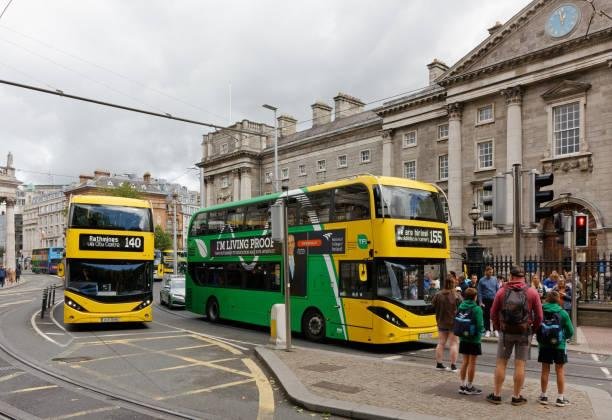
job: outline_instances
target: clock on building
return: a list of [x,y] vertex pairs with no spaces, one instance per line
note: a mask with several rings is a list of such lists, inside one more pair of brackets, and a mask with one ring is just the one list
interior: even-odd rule
[[581,16],[580,9],[572,4],[564,4],[554,10],[547,20],[545,28],[547,33],[552,37],[557,38],[562,37],[570,33],[577,25]]

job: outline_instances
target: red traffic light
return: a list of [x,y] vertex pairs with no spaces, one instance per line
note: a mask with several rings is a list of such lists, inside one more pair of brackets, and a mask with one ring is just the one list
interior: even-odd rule
[[577,215],[576,220],[577,227],[584,227],[586,224],[586,216],[578,216]]

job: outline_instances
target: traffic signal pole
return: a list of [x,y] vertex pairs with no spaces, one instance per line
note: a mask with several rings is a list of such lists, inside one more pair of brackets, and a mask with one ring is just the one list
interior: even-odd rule
[[521,231],[521,199],[522,195],[521,170],[521,164],[515,163],[512,171],[514,184],[513,193],[514,210],[513,213],[513,227],[514,257],[515,265],[520,265],[521,239],[520,235]]
[[[577,321],[577,279],[576,248],[575,237],[576,239],[576,229],[575,216],[576,212],[573,212],[572,220],[571,241],[571,271],[572,275],[571,278],[572,293],[571,300],[571,316],[572,324],[575,328],[578,326]],[[572,343],[577,343],[577,334],[574,334],[571,340]]]

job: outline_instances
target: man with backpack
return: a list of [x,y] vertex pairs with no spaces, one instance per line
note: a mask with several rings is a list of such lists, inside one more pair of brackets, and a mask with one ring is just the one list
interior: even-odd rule
[[502,331],[498,344],[497,357],[495,375],[494,392],[487,396],[487,401],[494,404],[502,404],[501,393],[508,361],[514,349],[515,355],[515,364],[513,395],[511,405],[524,405],[527,401],[520,393],[524,381],[526,360],[529,359],[531,336],[532,332],[538,331],[543,318],[541,302],[536,290],[528,286],[525,282],[524,273],[522,268],[515,266],[510,271],[511,277],[504,287],[497,292],[491,310],[491,317],[495,329]]
[[567,361],[566,340],[573,336],[574,330],[569,315],[561,306],[561,297],[558,291],[551,291],[546,295],[546,299],[543,308],[544,318],[537,334],[539,349],[538,362],[542,363],[541,380],[541,394],[538,400],[540,404],[547,405],[548,401],[546,394],[551,364],[554,363],[556,372],[558,397],[555,402],[556,406],[563,407],[571,404],[564,396],[564,366]]
[[463,355],[463,359],[460,371],[460,378],[461,382],[459,393],[466,395],[477,395],[481,394],[482,390],[475,387],[473,383],[475,375],[476,363],[477,357],[482,354],[481,347],[481,337],[484,332],[483,312],[481,307],[475,302],[477,293],[475,288],[470,287],[465,290],[465,299],[460,305],[456,313],[453,333],[460,339],[459,352]]

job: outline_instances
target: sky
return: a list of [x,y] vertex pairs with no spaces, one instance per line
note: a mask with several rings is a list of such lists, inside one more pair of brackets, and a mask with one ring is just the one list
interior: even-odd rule
[[[339,91],[361,98],[371,108],[381,105],[383,99],[428,85],[427,65],[436,57],[451,66],[488,36],[487,29],[497,21],[505,22],[530,2],[526,0],[381,0],[275,0],[188,0],[174,1],[142,0],[13,0],[0,20],[0,79],[39,87],[224,126],[245,119],[273,124],[272,112],[261,107],[266,102],[299,119],[298,131],[311,127],[311,104],[320,99],[333,106],[333,98]],[[177,182],[198,191],[198,172],[191,168],[201,159],[201,138],[210,128],[128,112],[0,84],[0,165],[5,166],[7,153],[12,151],[18,179],[25,183],[67,184],[78,180],[78,175],[100,169],[116,174],[150,172],[153,177]],[[0,0],[0,12],[10,1]]]

